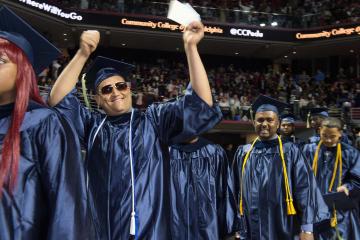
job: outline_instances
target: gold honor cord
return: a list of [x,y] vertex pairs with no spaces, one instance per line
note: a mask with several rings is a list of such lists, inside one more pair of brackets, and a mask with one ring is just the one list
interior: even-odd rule
[[[287,169],[286,167],[281,138],[278,136],[280,152],[280,154],[282,161],[284,178],[286,195],[287,210],[287,214],[290,215],[295,215],[296,211],[293,204],[293,199],[290,190],[287,173]],[[255,143],[257,142],[259,138],[257,137],[252,144],[244,159],[244,161],[242,167],[241,175],[240,196],[240,202],[239,207],[240,215],[243,215],[243,182],[245,166],[248,159],[253,148]]]
[[282,141],[280,137],[278,136],[280,152],[281,157],[282,161],[284,177],[286,194],[287,212],[288,215],[295,215],[296,213],[296,211],[293,204],[293,200],[289,185],[288,177],[287,175],[287,171],[284,154],[283,149]]
[[318,163],[318,157],[320,149],[321,144],[322,146],[322,141],[320,140],[317,146],[317,147],[314,158],[312,168],[315,176],[317,175]]
[[84,98],[85,106],[91,110],[92,110],[92,108],[89,102],[88,96],[87,93],[86,82],[85,80],[86,74],[83,74],[81,79],[82,89],[82,93]]
[[[337,146],[336,159],[335,161],[333,173],[328,191],[330,192],[332,191],[335,180],[337,173],[337,169],[339,166],[339,176],[338,187],[340,187],[342,183],[342,156],[341,143],[338,143]],[[317,147],[314,158],[313,163],[313,170],[315,177],[317,173],[317,171],[319,153],[322,142],[323,141],[320,141]],[[332,207],[334,208],[333,217],[331,220],[331,225],[332,227],[336,227],[337,223],[337,217],[335,205]]]
[[257,141],[258,141],[259,137],[257,137],[253,142],[249,150],[246,154],[242,167],[241,176],[240,193],[240,202],[239,207],[241,217],[243,214],[243,181],[245,166],[247,161],[254,146]]

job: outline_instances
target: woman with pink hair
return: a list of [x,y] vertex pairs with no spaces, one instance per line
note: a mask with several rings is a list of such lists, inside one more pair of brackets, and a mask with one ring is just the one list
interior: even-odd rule
[[[80,147],[73,134],[71,128],[60,120],[54,111],[46,107],[40,97],[35,74],[38,73],[60,54],[58,50],[6,7],[0,7],[0,154],[0,240],[7,240],[24,239],[28,240],[49,239],[88,239],[92,229],[87,222],[86,210],[87,206],[86,190],[80,154]],[[84,225],[88,229],[83,229]]]

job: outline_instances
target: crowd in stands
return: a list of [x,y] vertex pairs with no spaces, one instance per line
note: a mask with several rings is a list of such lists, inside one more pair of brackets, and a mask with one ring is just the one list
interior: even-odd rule
[[[288,1],[282,0],[273,0],[271,1],[259,0],[188,0],[200,14],[203,20],[215,22],[223,22],[255,25],[264,24],[267,26],[278,26],[288,28],[302,28],[317,27],[327,25],[333,25],[360,21],[360,2],[356,0],[292,0]],[[64,0],[48,0],[48,2],[70,8],[77,8],[101,11],[151,15],[162,16],[166,16],[169,0]],[[277,24],[270,25],[275,22]]]
[[[310,107],[327,107],[331,111],[334,109],[343,109],[347,107],[360,107],[360,82],[353,68],[345,69],[340,68],[335,80],[330,81],[329,77],[319,69],[315,74],[311,75],[305,71],[296,75],[292,74],[290,69],[275,69],[270,65],[266,67],[263,71],[251,71],[237,67],[231,64],[208,68],[207,69],[209,80],[212,88],[212,92],[223,111],[225,119],[234,120],[248,120],[247,110],[255,98],[260,94],[264,94],[270,96],[297,106],[299,110]],[[188,81],[188,75],[186,63],[177,60],[173,61],[169,61],[169,59],[159,59],[154,63],[135,61],[137,67],[130,79],[131,80],[135,95],[134,104],[139,108],[145,108],[150,104],[154,102],[160,102],[169,100],[183,94],[187,86]],[[41,74],[39,80],[39,84],[49,89],[66,63],[68,59],[62,58],[54,62],[52,66]]]

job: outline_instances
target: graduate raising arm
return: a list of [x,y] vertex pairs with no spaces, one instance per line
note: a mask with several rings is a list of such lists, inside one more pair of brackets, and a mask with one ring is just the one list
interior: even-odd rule
[[80,48],[56,81],[53,87],[48,100],[48,104],[51,106],[57,105],[75,86],[77,82],[82,69],[91,54],[91,53],[95,51],[100,40],[100,32],[92,30],[88,30],[83,32],[80,38]]
[[81,71],[86,61],[99,44],[99,33],[95,31],[85,31],[82,35],[80,41],[80,48],[74,57],[59,77],[51,92],[49,102],[75,129],[82,144],[86,149],[86,163],[88,176],[88,186],[92,211],[97,232],[102,239],[129,239],[130,235],[136,235],[138,239],[153,239],[160,240],[171,239],[170,225],[166,223],[171,216],[168,184],[170,171],[167,146],[185,141],[210,129],[220,121],[222,115],[218,106],[213,103],[207,76],[196,47],[204,35],[204,26],[198,22],[194,22],[187,27],[183,35],[184,46],[188,61],[190,76],[190,84],[184,96],[174,101],[163,103],[152,104],[144,112],[132,107],[131,89],[128,76],[134,66],[120,61],[98,56],[87,70],[85,78],[87,83],[91,85],[95,95],[95,100],[105,113],[90,110],[82,105],[73,91]]
[[[76,54],[58,78],[53,87],[48,100],[48,104],[51,106],[57,105],[75,86],[82,69],[92,52],[96,50],[100,40],[100,36],[99,31],[89,30],[83,32],[80,39],[80,47]],[[193,22],[187,26],[183,36],[184,46],[187,57],[190,76],[190,81],[192,88],[198,95],[198,96],[210,106],[214,105],[213,104],[210,88],[206,72],[198,52],[197,45],[204,36],[204,25],[200,22]]]

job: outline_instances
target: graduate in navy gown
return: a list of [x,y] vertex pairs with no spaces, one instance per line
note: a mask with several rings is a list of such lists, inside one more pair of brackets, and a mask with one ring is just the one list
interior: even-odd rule
[[308,143],[316,143],[320,141],[320,136],[319,131],[320,133],[320,127],[323,120],[329,117],[329,115],[327,111],[327,108],[310,108],[307,117],[307,127],[310,128],[310,127],[315,131],[314,135],[313,135],[308,139]]
[[295,136],[295,117],[293,114],[289,113],[285,113],[281,115],[280,129],[279,130],[281,138],[283,141],[284,142],[291,142],[295,144],[301,149],[304,144],[304,142],[300,139]]
[[56,58],[60,52],[26,23],[6,7],[0,6],[0,154],[0,240],[40,240],[44,239],[55,240],[67,240],[92,239],[90,234],[92,229],[87,217],[87,207],[86,190],[83,165],[80,154],[80,146],[70,126],[62,123],[55,112],[44,105],[38,91],[36,76]]
[[50,94],[49,103],[53,106],[76,128],[78,136],[87,151],[86,163],[88,167],[89,181],[89,189],[92,197],[94,218],[100,239],[129,239],[132,235],[137,239],[171,240],[170,223],[170,166],[168,146],[183,141],[210,129],[219,122],[222,116],[219,107],[214,106],[206,73],[197,50],[197,44],[204,36],[204,26],[199,22],[195,22],[186,27],[183,36],[184,46],[188,62],[191,86],[183,97],[173,102],[151,105],[144,113],[132,107],[130,87],[126,81],[132,66],[116,61],[98,57],[87,72],[86,79],[94,84],[93,89],[96,94],[95,99],[99,105],[106,114],[90,111],[82,105],[72,91],[78,79],[80,73],[85,63],[98,44],[100,37],[98,31],[85,31],[81,37],[80,48],[74,57],[59,77]]
[[[320,129],[322,121],[323,121],[330,116],[329,115],[327,111],[327,108],[311,108],[310,110],[309,108],[308,118],[308,122],[310,118],[310,126],[315,130],[315,134],[309,138],[308,143],[318,143],[320,140]],[[345,132],[342,132],[341,142],[343,142],[347,144],[352,145],[352,141],[351,140]]]
[[276,133],[279,126],[279,114],[287,105],[265,96],[260,96],[251,107],[256,112],[254,123],[257,137],[252,144],[239,147],[235,156],[233,169],[233,175],[235,183],[235,191],[238,202],[238,227],[240,239],[248,239],[289,240],[300,234],[300,240],[313,239],[314,224],[326,220],[329,216],[328,210],[320,192],[317,188],[315,179],[299,148],[294,144],[290,142],[283,143],[281,139]]
[[[341,121],[335,118],[327,118],[322,123],[320,130],[320,135],[321,139],[319,143],[314,143],[305,145],[303,151],[306,157],[311,163],[317,182],[322,194],[327,194],[335,192],[344,192],[351,197],[351,192],[359,190],[360,184],[360,154],[357,149],[347,144],[340,141],[341,135]],[[321,239],[360,239],[360,223],[358,203],[353,208],[345,210],[341,209],[344,206],[334,207],[329,205],[332,215],[332,230],[321,235]]]
[[171,187],[171,204],[172,214],[170,223],[172,230],[172,238],[185,240],[198,239],[221,239],[232,232],[232,223],[227,225],[227,219],[233,219],[236,206],[231,206],[231,200],[233,200],[231,185],[228,181],[229,168],[226,153],[222,147],[207,140],[201,137],[196,137],[184,143],[175,144],[170,147]]

